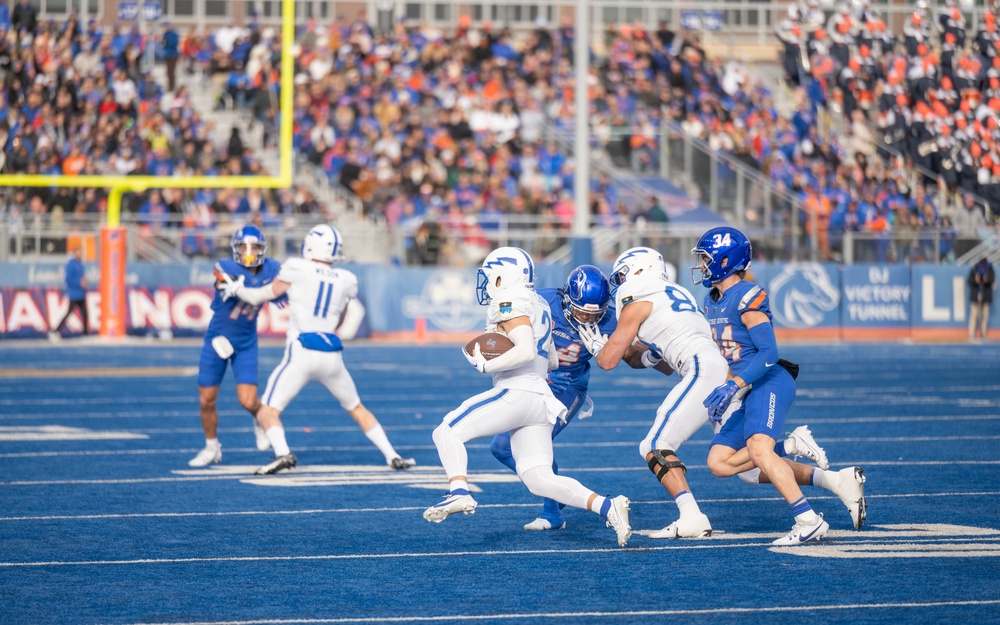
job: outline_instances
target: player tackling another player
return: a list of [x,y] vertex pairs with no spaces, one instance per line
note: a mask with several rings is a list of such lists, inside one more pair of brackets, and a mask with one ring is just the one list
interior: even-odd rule
[[[699,259],[696,281],[711,289],[701,311],[690,292],[666,278],[662,255],[649,248],[632,248],[618,257],[609,283],[595,266],[575,268],[563,289],[534,290],[534,264],[522,248],[502,247],[489,254],[479,270],[477,297],[487,308],[486,332],[503,332],[513,346],[487,360],[477,341],[465,357],[479,372],[493,374],[493,389],[472,397],[447,415],[432,437],[449,480],[450,494],[423,513],[426,520],[439,523],[455,512],[474,513],[477,503],[468,491],[466,441],[495,434],[491,449],[496,457],[514,470],[532,493],[546,499],[541,515],[524,529],[541,530],[564,528],[563,504],[600,513],[624,547],[631,535],[628,498],[599,496],[575,480],[557,474],[551,440],[574,416],[587,417],[594,407],[587,396],[590,357],[606,370],[623,360],[635,368],[655,368],[667,374],[677,371],[682,378],[665,399],[639,449],[652,472],[673,497],[681,514],[676,521],[650,535],[654,538],[694,538],[711,536],[712,526],[692,495],[676,450],[710,419],[715,433],[707,464],[717,477],[737,476],[750,484],[773,483],[792,508],[796,524],[776,545],[794,545],[821,540],[830,527],[801,494],[800,485],[818,485],[835,493],[847,507],[856,530],[866,521],[865,477],[860,466],[829,472],[826,455],[803,425],[776,444],[794,395],[798,365],[779,359],[766,292],[744,278],[752,257],[749,239],[737,229],[726,227],[708,230],[692,251]],[[408,469],[416,463],[397,454],[375,417],[363,406],[342,357],[342,344],[338,333],[359,290],[355,275],[332,264],[342,256],[338,230],[323,224],[312,229],[303,241],[303,259],[289,259],[281,266],[267,258],[263,233],[249,225],[232,236],[233,259],[217,263],[218,290],[198,372],[206,446],[190,464],[198,467],[222,460],[214,405],[226,364],[232,362],[241,404],[254,414],[259,449],[274,448],[275,460],[256,471],[266,475],[297,465],[286,441],[279,414],[311,379],[324,384],[383,454],[392,469]],[[262,403],[256,397],[257,341],[255,319],[261,303],[272,300],[291,304],[285,356],[271,375]],[[786,456],[805,456],[819,465],[816,469],[790,460]],[[563,313],[553,319],[552,305]]]
[[220,287],[223,302],[235,298],[255,307],[266,301],[287,298],[290,310],[284,357],[269,379],[257,417],[275,453],[275,460],[257,470],[256,474],[269,474],[296,466],[297,460],[287,444],[280,414],[308,382],[315,380],[323,384],[358,424],[372,443],[382,452],[388,465],[397,471],[415,466],[414,460],[401,457],[392,446],[377,419],[361,402],[354,382],[343,362],[341,341],[336,330],[343,325],[349,309],[349,302],[358,296],[358,277],[345,269],[331,266],[341,258],[342,240],[338,231],[329,225],[318,225],[311,229],[304,239],[301,258],[290,258],[283,263],[273,282],[262,286],[250,285],[242,274],[233,280],[226,276]]
[[477,294],[480,304],[487,306],[486,331],[505,333],[514,344],[508,352],[489,360],[484,359],[477,342],[472,355],[462,353],[479,372],[493,374],[493,388],[470,398],[445,416],[443,422],[433,431],[433,439],[449,481],[450,492],[443,501],[427,509],[423,516],[427,521],[440,522],[454,513],[474,513],[477,503],[470,493],[467,478],[468,458],[465,443],[475,438],[510,432],[510,451],[519,477],[532,493],[573,507],[590,510],[601,515],[615,531],[619,545],[624,546],[631,535],[629,520],[629,501],[625,496],[604,497],[588,489],[577,481],[553,472],[552,430],[555,423],[566,419],[567,408],[555,398],[546,380],[547,373],[559,365],[552,339],[552,315],[548,302],[534,291],[534,264],[529,255],[521,248],[501,247],[487,256],[478,273]]
[[[777,545],[794,545],[821,540],[830,529],[821,514],[815,513],[800,490],[799,485],[814,485],[824,487],[838,495],[850,512],[854,528],[860,530],[866,518],[865,479],[861,467],[851,467],[835,472],[805,466],[779,457],[775,451],[775,443],[796,393],[797,365],[780,359],[772,323],[768,297],[762,287],[744,279],[753,257],[750,241],[743,232],[731,227],[718,227],[705,232],[691,252],[698,257],[695,280],[711,290],[704,300],[704,310],[714,338],[729,364],[728,378],[709,394],[704,403],[713,421],[724,421],[713,439],[708,458],[709,469],[717,476],[726,477],[741,473],[758,471],[760,482],[771,482],[790,506],[795,520],[792,530],[785,536],[773,542]],[[732,399],[740,392],[745,392],[740,407],[723,420]]]
[[[572,270],[562,288],[544,288],[538,290],[539,295],[546,300],[552,312],[553,345],[558,356],[558,367],[548,374],[549,386],[555,396],[567,409],[566,419],[555,422],[552,431],[553,440],[574,418],[587,419],[594,412],[594,404],[587,393],[589,384],[592,354],[586,349],[580,336],[581,326],[595,323],[602,333],[612,333],[617,325],[614,308],[610,306],[611,293],[608,281],[600,269],[592,265],[582,265]],[[527,530],[538,531],[563,529],[566,525],[561,503],[545,498],[541,515],[523,527]],[[510,436],[508,432],[495,436],[491,444],[491,451],[495,457],[512,470],[516,470],[516,464],[511,453]],[[645,346],[639,344],[628,348],[622,359],[634,368],[645,368],[647,360],[651,355]],[[668,375],[673,373],[664,362],[655,367]],[[558,466],[555,460],[551,468],[558,475]]]

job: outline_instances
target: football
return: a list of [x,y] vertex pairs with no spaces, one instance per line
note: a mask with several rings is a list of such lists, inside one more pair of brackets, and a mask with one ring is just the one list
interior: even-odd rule
[[465,347],[466,354],[473,355],[476,343],[480,343],[480,351],[486,360],[490,360],[499,356],[505,353],[513,347],[513,342],[504,334],[493,332],[488,332],[478,336],[467,343]]

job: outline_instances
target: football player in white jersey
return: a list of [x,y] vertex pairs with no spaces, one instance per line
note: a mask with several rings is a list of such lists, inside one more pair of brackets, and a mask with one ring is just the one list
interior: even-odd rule
[[336,228],[323,224],[312,228],[303,240],[303,258],[290,258],[283,263],[276,279],[268,286],[247,289],[240,281],[223,284],[224,297],[235,296],[246,302],[256,304],[288,294],[290,312],[284,357],[269,379],[257,417],[274,449],[275,460],[259,469],[255,474],[269,474],[296,466],[297,460],[287,444],[280,414],[308,382],[318,380],[329,390],[383,454],[388,465],[397,470],[412,468],[416,461],[401,457],[392,446],[377,419],[361,402],[354,382],[343,362],[341,340],[335,330],[344,326],[350,302],[358,297],[358,279],[351,271],[331,266],[341,258],[341,237]]
[[488,306],[486,331],[506,333],[514,345],[509,351],[490,360],[484,358],[477,343],[473,356],[461,351],[478,372],[493,374],[493,388],[470,398],[448,414],[433,433],[433,439],[448,477],[450,491],[443,501],[427,509],[423,516],[427,521],[440,522],[455,512],[473,513],[477,505],[468,488],[467,473],[468,458],[465,443],[471,439],[510,432],[510,444],[518,476],[534,495],[600,514],[616,532],[619,546],[625,546],[630,536],[629,501],[625,496],[602,497],[575,480],[553,473],[552,427],[557,420],[566,418],[566,408],[554,396],[546,381],[547,372],[558,367],[558,357],[553,348],[551,314],[548,303],[534,291],[534,266],[529,254],[520,248],[502,247],[488,254],[478,273],[477,293],[480,304]]
[[[670,392],[657,411],[653,426],[640,444],[639,450],[652,472],[676,501],[680,515],[676,521],[649,535],[653,538],[698,538],[711,536],[712,526],[707,516],[701,512],[686,480],[686,468],[677,455],[676,450],[710,419],[703,402],[705,396],[727,380],[728,365],[713,337],[707,319],[701,313],[694,297],[688,290],[667,279],[662,256],[652,248],[637,247],[622,253],[615,262],[610,280],[618,318],[617,328],[609,338],[592,325],[581,326],[580,335],[597,364],[604,369],[613,369],[631,345],[638,340],[649,349],[642,356],[642,363],[653,368],[662,359],[683,378]],[[787,453],[805,456],[819,463],[826,463],[825,453],[816,444],[804,425],[791,434],[783,444]]]

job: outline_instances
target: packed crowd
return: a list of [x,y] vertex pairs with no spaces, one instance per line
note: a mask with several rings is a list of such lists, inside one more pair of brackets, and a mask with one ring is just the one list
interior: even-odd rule
[[[94,20],[81,25],[73,14],[65,21],[40,21],[29,3],[20,1],[9,16],[0,11],[0,74],[4,83],[0,96],[0,169],[5,173],[56,175],[140,175],[171,176],[256,175],[264,173],[252,147],[245,145],[237,129],[221,147],[210,140],[214,124],[195,108],[187,86],[177,84],[176,67],[181,39],[168,23],[157,41],[157,56],[167,64],[167,82],[157,81],[142,58],[152,40],[139,35],[134,26],[119,26],[106,31]],[[183,249],[188,255],[216,255],[216,240],[205,234],[231,222],[258,221],[271,225],[294,213],[324,211],[305,188],[273,193],[254,190],[245,193],[229,190],[190,192],[168,189],[124,196],[123,211],[140,223],[142,236],[158,236],[166,228],[184,228]],[[5,190],[2,207],[7,227],[16,230],[43,216],[47,222],[92,223],[106,208],[106,189],[43,188]]]
[[[824,50],[825,31],[846,32],[838,10],[829,27],[818,20],[813,4],[797,5],[778,31],[790,50],[806,44],[814,51],[809,71],[788,72],[803,88],[793,116],[780,116],[768,89],[750,79],[742,64],[708,58],[696,34],[624,25],[609,27],[603,40],[594,42],[588,86],[594,145],[619,166],[655,171],[659,168],[661,128],[704,142],[712,151],[761,171],[800,202],[775,218],[799,221],[807,235],[817,223],[824,258],[837,258],[844,231],[954,230],[959,237],[974,234],[985,216],[973,197],[957,209],[936,205],[940,197],[926,179],[913,179],[908,165],[950,165],[956,187],[989,197],[993,184],[1000,195],[1000,155],[991,140],[999,133],[989,102],[1000,104],[1000,88],[982,104],[971,92],[958,99],[944,87],[954,88],[973,54],[947,56],[955,78],[926,82],[937,70],[921,55],[929,45],[921,42],[916,59],[891,53],[891,36],[873,22],[857,40],[846,49],[886,75],[886,83],[870,87],[876,99],[829,82],[842,53],[834,45]],[[573,165],[564,143],[574,121],[573,28],[539,28],[516,40],[509,31],[462,22],[448,35],[400,21],[391,33],[375,33],[362,14],[354,22],[339,18],[329,25],[308,24],[296,37],[295,153],[361,198],[369,217],[414,232],[427,222],[431,241],[449,237],[488,247],[487,233],[503,218],[534,218],[556,229],[573,221]],[[158,84],[139,59],[149,42],[124,26],[105,32],[96,23],[29,23],[16,6],[19,23],[0,37],[0,67],[6,86],[0,111],[7,134],[4,171],[197,175],[258,173],[262,165],[238,134],[221,147],[208,140],[212,125],[195,110],[184,86]],[[203,73],[217,85],[220,107],[244,108],[264,130],[264,149],[275,145],[281,40],[273,30],[251,21],[245,28],[229,25],[207,34],[164,32],[156,55],[167,62],[169,84],[175,70]],[[277,223],[292,213],[324,211],[302,188],[293,193],[151,193],[133,199],[128,208],[144,216],[151,231],[177,221],[206,231],[230,217]],[[103,192],[28,190],[7,197],[8,216],[43,211],[100,212]],[[618,225],[639,219],[662,221],[644,200],[633,206],[617,196],[613,182],[605,179],[593,183],[590,203],[597,223]],[[918,123],[938,129],[931,161],[926,161],[930,138],[884,158],[871,150],[878,139],[869,122],[884,122],[911,138]],[[877,248],[887,259],[929,260],[952,255],[948,242],[933,250],[916,235],[912,246]],[[838,106],[849,115],[848,137],[817,124],[821,110]],[[953,117],[954,129],[933,116],[953,105],[970,111],[968,118]],[[185,250],[197,255],[212,246],[193,238]],[[938,144],[951,146],[953,159],[937,158],[947,152]],[[934,104],[911,104],[922,93]],[[416,257],[435,259],[437,255],[416,249]],[[847,73],[859,60],[847,55]],[[974,133],[990,141],[968,142]]]
[[[450,35],[397,22],[393,33],[377,34],[362,17],[352,22],[339,19],[325,28],[311,23],[298,38],[296,51],[295,148],[308,162],[360,196],[369,215],[390,225],[414,228],[431,218],[449,233],[474,242],[495,216],[536,217],[559,228],[572,221],[573,164],[559,138],[573,125],[573,29],[541,27],[516,41],[508,30],[461,25]],[[658,136],[663,102],[671,103],[671,117],[679,119],[705,90],[715,89],[720,67],[707,61],[695,38],[682,40],[664,25],[655,33],[626,27],[603,42],[591,72],[591,116],[598,143],[617,163],[644,169],[658,168]],[[232,63],[221,90],[224,105],[258,109],[249,76],[240,69],[256,62],[250,44],[256,30],[250,27],[218,53],[202,55],[200,63],[216,68]],[[627,206],[605,191],[606,181],[596,181],[592,204],[601,221],[620,223],[644,213],[644,206]]]
[[[789,146],[770,173],[789,187],[805,193],[835,240],[846,230],[942,229],[972,237],[989,221],[1000,218],[1000,126],[1000,61],[996,15],[988,11],[971,38],[963,9],[953,0],[934,10],[923,0],[914,4],[901,33],[891,32],[882,16],[865,1],[840,3],[828,19],[815,0],[792,3],[777,30],[783,44],[786,79],[803,90],[802,101],[781,143]],[[822,111],[843,116],[851,139],[846,152],[837,153],[835,141],[818,135],[814,124],[806,123]],[[948,245],[934,253],[919,245],[907,253],[930,257],[936,253],[948,256],[954,251]],[[937,206],[934,198],[956,199],[954,207]]]

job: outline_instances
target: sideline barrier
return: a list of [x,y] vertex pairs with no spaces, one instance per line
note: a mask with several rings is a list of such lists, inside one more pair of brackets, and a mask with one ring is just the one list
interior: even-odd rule
[[[967,339],[968,299],[965,283],[968,266],[912,265],[845,265],[814,263],[754,263],[751,276],[769,293],[777,334],[781,340],[821,341],[826,340],[873,341],[891,340],[962,341]],[[358,275],[367,315],[357,336],[404,341],[459,342],[479,332],[484,321],[484,309],[476,302],[476,269],[396,267],[345,264]],[[172,266],[130,263],[125,277],[124,312],[126,330],[129,335],[201,336],[211,316],[213,271],[210,263]],[[0,338],[39,338],[64,315],[68,305],[62,286],[62,264],[0,264]],[[257,317],[262,336],[282,336],[287,326],[287,312],[265,305]],[[539,265],[536,286],[561,286],[569,269],[556,265]],[[86,300],[93,327],[99,327],[101,292],[93,289]],[[997,304],[991,307],[990,339],[1000,340],[1000,293]],[[700,302],[707,290],[690,284],[689,273],[681,270],[678,280],[693,291]],[[87,279],[93,288],[100,276],[95,265],[87,265]],[[82,325],[75,315],[68,323],[70,332],[78,332]]]

